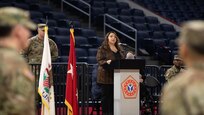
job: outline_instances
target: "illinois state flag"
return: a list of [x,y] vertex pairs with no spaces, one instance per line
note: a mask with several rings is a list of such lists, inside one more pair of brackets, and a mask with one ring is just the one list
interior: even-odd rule
[[75,43],[74,36],[74,30],[72,27],[70,30],[70,47],[69,56],[67,73],[66,84],[66,89],[65,104],[66,104],[68,108],[67,113],[68,111],[68,115],[78,115],[78,99],[77,82],[76,65],[75,47],[74,44],[75,44],[74,41]]
[[52,70],[51,59],[50,48],[49,43],[48,32],[48,28],[46,25],[45,29],[44,44],[44,46],[42,60],[41,65],[40,76],[39,80],[38,93],[40,94],[42,102],[41,115],[55,115],[55,111],[54,94],[54,89],[53,84],[52,73],[51,68]]

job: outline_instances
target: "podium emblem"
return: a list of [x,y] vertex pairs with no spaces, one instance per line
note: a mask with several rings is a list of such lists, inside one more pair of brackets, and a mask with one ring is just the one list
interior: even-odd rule
[[126,78],[128,79],[126,79],[121,83],[123,95],[125,99],[133,99],[137,98],[138,93],[139,89],[139,84],[131,75]]

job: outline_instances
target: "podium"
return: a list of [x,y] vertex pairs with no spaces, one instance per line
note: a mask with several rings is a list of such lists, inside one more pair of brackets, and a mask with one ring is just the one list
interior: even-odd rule
[[140,85],[139,79],[140,75],[140,71],[144,70],[145,65],[145,61],[144,59],[140,59],[128,60],[128,59],[126,60],[114,61],[110,64],[114,70],[114,115],[140,115],[140,90],[139,83]]

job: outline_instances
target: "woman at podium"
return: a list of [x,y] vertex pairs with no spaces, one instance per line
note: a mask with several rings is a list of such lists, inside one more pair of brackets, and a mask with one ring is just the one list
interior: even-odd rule
[[115,32],[108,32],[106,35],[104,40],[102,44],[98,49],[96,59],[97,57],[98,66],[99,64],[98,69],[97,83],[100,84],[100,85],[102,89],[102,109],[103,115],[113,115],[113,69],[112,69],[108,66],[110,65],[112,61],[118,60],[125,59],[125,56],[122,49],[118,44],[120,43],[119,40],[119,39]]

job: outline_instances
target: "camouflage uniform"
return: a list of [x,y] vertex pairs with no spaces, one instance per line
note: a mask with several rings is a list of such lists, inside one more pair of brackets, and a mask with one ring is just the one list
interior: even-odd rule
[[10,114],[17,115],[34,115],[34,110],[35,112],[34,105],[34,77],[30,71],[29,72],[28,66],[23,58],[19,54],[16,50],[2,47],[0,47],[0,93],[1,91],[0,100],[0,115],[12,115]]
[[166,71],[165,75],[164,75],[166,80],[168,81],[176,76],[179,72],[184,71],[182,70],[184,69],[180,68],[181,69],[177,68],[175,65],[173,66]]
[[163,89],[163,94],[162,92],[160,111],[161,109],[161,115],[204,115],[204,63],[203,59],[204,55],[204,22],[202,21],[193,21],[185,24],[183,27],[179,37],[180,47],[180,53],[184,55],[188,53],[188,60],[185,61],[187,68],[187,70],[177,75],[177,77],[167,84],[165,86]]
[[[8,47],[0,45],[0,93],[1,91],[0,98],[0,115],[35,115],[34,93],[34,77],[30,71],[29,72],[28,66],[25,61],[16,49],[12,49],[12,48],[8,46]],[[30,21],[28,12],[15,8],[10,7],[6,7],[4,8],[0,8],[0,28],[5,26],[12,27],[19,24],[25,26],[30,29],[35,29],[35,26],[36,27],[34,23]],[[1,42],[1,37],[0,40]]]
[[204,113],[204,98],[203,100],[204,94],[204,62],[203,64],[203,69],[199,69],[195,67],[194,68],[190,68],[177,76],[177,79],[173,80],[167,84],[164,88],[162,99],[161,111],[162,115],[203,115]]
[[[29,39],[29,44],[30,44],[28,48],[28,49],[25,50],[24,54],[26,58],[29,63],[35,63],[40,64],[42,59],[43,49],[43,41],[39,39],[37,35]],[[52,61],[55,61],[58,57],[58,50],[57,46],[53,40],[49,39],[50,49],[51,53]]]
[[184,71],[183,67],[182,69],[180,64],[181,63],[177,61],[182,61],[182,60],[178,55],[174,55],[174,61],[173,59],[174,63],[173,61],[174,65],[175,66],[173,66],[166,71],[165,75],[164,75],[166,80],[169,81],[170,81],[170,79],[174,78],[178,73]]

